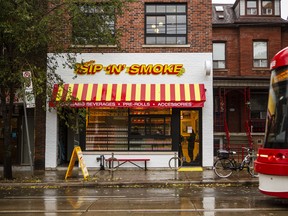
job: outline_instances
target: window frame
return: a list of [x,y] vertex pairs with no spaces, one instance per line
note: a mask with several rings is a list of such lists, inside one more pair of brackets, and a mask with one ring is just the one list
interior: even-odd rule
[[[185,45],[189,42],[187,41],[188,37],[188,28],[187,3],[146,3],[145,6],[144,18],[145,16],[144,25],[144,32],[145,36],[144,41],[145,45]],[[162,27],[157,22],[160,18],[164,19],[164,26],[155,33],[149,32],[150,29],[152,32],[152,28],[156,28],[157,26]],[[168,18],[176,20],[174,24],[170,30],[176,33],[169,33],[169,22],[166,22],[170,19]],[[148,11],[149,6],[155,6],[155,11],[153,12]],[[150,20],[154,19],[156,20],[155,24],[146,22],[150,16]],[[176,32],[179,31],[181,26],[185,26],[183,31],[186,33],[180,33]],[[170,7],[176,7],[176,12],[168,11]],[[156,12],[156,10],[163,7],[164,11]],[[184,25],[177,21],[181,18],[181,21],[185,20]],[[184,11],[177,11],[179,9],[184,6]],[[149,42],[149,38],[154,39],[154,41]],[[148,25],[152,25],[151,28],[148,28]]]
[[[262,0],[261,3],[261,14],[267,16],[273,16],[275,12],[274,7],[274,1],[272,0]],[[271,14],[267,14],[263,12],[266,10],[266,9],[263,4],[265,2],[271,2],[271,8],[267,8],[270,9],[271,9]]]
[[173,147],[172,136],[172,108],[155,109],[151,108],[111,108],[97,107],[95,108],[89,108],[85,119],[87,124],[83,124],[83,139],[85,141],[84,147],[85,151],[142,151],[172,151]]
[[[226,42],[220,41],[214,41],[212,45],[213,49],[212,53],[213,57],[213,69],[225,69],[227,68],[227,64],[226,60],[227,62],[226,53]],[[214,45],[217,45],[215,44],[220,44],[224,45],[224,49],[223,52],[224,50],[223,56],[224,54],[224,59],[215,59],[214,56]],[[225,67],[219,67],[219,64],[221,61],[222,63],[224,66]],[[218,67],[215,67],[216,65],[217,62]]]
[[[253,47],[253,68],[267,68],[268,66],[268,58],[269,60],[268,51],[268,41],[264,40],[255,40],[257,41],[253,41],[252,45]],[[255,57],[255,52],[256,46],[255,48],[256,43],[265,43],[266,45],[266,57],[264,58],[259,57]],[[258,66],[255,61],[259,62]],[[262,62],[266,61],[265,62],[265,63]]]
[[[258,0],[246,0],[245,11],[246,15],[250,16],[254,16],[258,15]],[[248,2],[255,2],[256,6],[257,7],[248,7]],[[248,13],[249,10],[255,10],[256,13]]]

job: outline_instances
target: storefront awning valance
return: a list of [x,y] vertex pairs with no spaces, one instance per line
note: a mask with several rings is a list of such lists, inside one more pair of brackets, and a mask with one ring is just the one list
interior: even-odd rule
[[61,85],[55,84],[54,87],[50,103],[49,102],[50,107],[54,107],[57,105],[68,105],[72,107],[153,107],[166,108],[170,107],[174,108],[181,107],[203,107],[206,99],[204,84],[65,84]]

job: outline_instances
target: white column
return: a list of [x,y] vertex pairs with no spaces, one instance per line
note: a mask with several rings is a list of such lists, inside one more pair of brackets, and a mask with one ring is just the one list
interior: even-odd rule
[[203,158],[203,167],[212,167],[213,165],[213,161],[214,143],[214,139],[213,124],[214,126],[213,119],[213,84],[212,80],[213,78],[213,74],[209,75],[211,76],[206,76],[207,81],[205,82],[206,94],[206,101],[203,108],[202,113],[202,124],[203,138],[203,142],[202,146],[203,152],[202,156]]
[[55,110],[50,111],[52,112],[48,111],[46,113],[46,141],[45,160],[45,168],[51,169],[55,169],[57,166],[57,153],[58,133],[58,127],[57,114]]

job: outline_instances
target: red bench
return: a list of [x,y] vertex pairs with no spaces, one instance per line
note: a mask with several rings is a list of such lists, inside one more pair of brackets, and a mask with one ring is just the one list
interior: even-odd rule
[[[113,162],[118,162],[117,166],[113,167],[114,168],[116,169],[117,168],[128,162],[136,166],[141,169],[147,170],[147,161],[150,161],[150,159],[144,158],[138,159],[140,158],[119,159],[115,158],[111,159],[113,158],[109,158],[104,160],[109,163],[109,167],[110,169]],[[135,163],[136,162],[144,162],[144,168]]]

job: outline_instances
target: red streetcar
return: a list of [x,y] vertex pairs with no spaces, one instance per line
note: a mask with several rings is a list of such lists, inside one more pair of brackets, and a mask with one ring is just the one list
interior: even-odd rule
[[264,194],[284,198],[288,198],[288,46],[277,53],[272,60],[270,65],[271,73],[271,77],[268,102],[264,146],[258,150],[257,160],[255,162],[255,171],[259,173],[259,190]]

